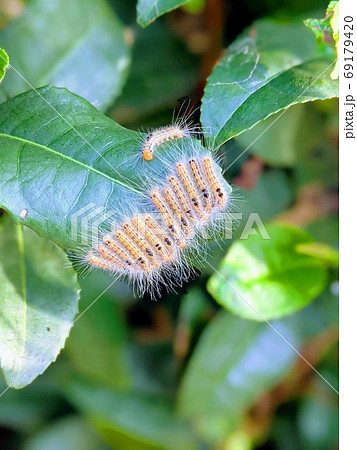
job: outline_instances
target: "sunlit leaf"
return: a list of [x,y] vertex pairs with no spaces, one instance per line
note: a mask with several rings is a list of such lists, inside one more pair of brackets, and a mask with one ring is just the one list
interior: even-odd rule
[[[116,169],[130,154],[137,153],[138,133],[127,130],[103,115],[85,100],[63,89],[47,87],[39,91],[41,96],[32,91],[20,95],[0,105],[0,154],[1,160],[0,205],[11,213],[15,221],[26,225],[65,248],[73,246],[71,234],[71,218],[79,222],[81,215],[98,208],[98,215],[104,211],[104,206],[111,202],[116,205],[120,197],[122,208],[131,202],[140,200],[133,185],[134,174],[128,163],[123,169],[125,173],[119,174]],[[22,210],[28,210],[25,218],[20,217]],[[99,156],[105,153],[105,160]]]
[[289,314],[304,307],[320,294],[326,284],[327,276],[324,259],[316,255],[304,254],[298,250],[301,245],[307,245],[312,243],[312,238],[304,231],[294,228],[278,225],[272,225],[267,228],[269,238],[263,238],[261,234],[253,236],[234,242],[214,275],[210,278],[207,286],[208,290],[216,300],[231,312],[246,318],[262,321],[281,317]]
[[334,249],[328,245],[323,243],[315,242],[306,243],[298,244],[296,248],[297,253],[313,256],[318,258],[334,267],[338,267],[339,259],[339,253]]
[[[330,1],[330,2],[326,10],[325,17],[321,19],[312,18],[304,21],[305,25],[312,30],[315,35],[316,41],[319,47],[320,51],[328,55],[338,56],[339,28],[339,0],[335,1]],[[331,79],[337,79],[339,66],[337,59],[335,66],[331,75]]]
[[63,251],[58,248],[48,241],[38,237],[33,231],[14,225],[7,217],[7,221],[2,221],[0,231],[0,282],[1,286],[0,295],[0,339],[1,343],[0,352],[1,365],[7,383],[15,388],[21,388],[30,383],[48,367],[57,357],[62,348],[72,326],[77,307],[79,296],[79,289],[74,270],[65,267],[69,262]]

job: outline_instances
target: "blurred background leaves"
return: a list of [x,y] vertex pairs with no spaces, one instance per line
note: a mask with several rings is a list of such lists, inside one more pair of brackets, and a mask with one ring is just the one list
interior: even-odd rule
[[30,0],[18,16],[0,32],[0,43],[11,55],[11,63],[21,76],[13,69],[9,72],[0,89],[0,100],[4,100],[35,87],[39,87],[49,84],[60,87],[65,87],[90,101],[99,109],[106,109],[120,93],[125,82],[130,61],[130,49],[125,37],[123,25],[104,0],[77,0],[73,2],[62,0]]
[[[287,302],[286,316],[272,321],[272,325],[337,389],[338,383],[338,300],[338,277],[336,262],[338,222],[337,212],[338,116],[336,99],[292,106],[273,124],[280,113],[261,122],[223,145],[219,150],[228,180],[239,190],[242,219],[231,240],[223,242],[220,247],[212,243],[208,263],[197,277],[183,287],[155,302],[147,298],[137,301],[125,284],[115,283],[76,323],[59,358],[43,375],[21,391],[8,390],[0,399],[1,448],[41,450],[45,448],[108,449],[247,449],[332,450],[338,446],[338,399],[335,391],[322,379],[264,322],[247,319],[239,304],[239,316],[224,310],[219,304],[227,306],[227,292],[209,287],[217,276],[210,265],[220,270],[234,253],[233,267],[227,267],[233,283],[242,283],[242,271],[251,267],[242,256],[248,254],[250,263],[265,261],[264,252],[270,254],[268,269],[280,264],[285,268],[286,251],[304,263],[313,261],[321,276],[311,284],[310,294],[303,295],[303,282],[294,288],[300,293],[298,302]],[[133,129],[168,124],[172,119],[173,110],[190,111],[199,105],[206,79],[219,59],[230,57],[224,51],[256,20],[263,19],[263,23],[284,23],[289,37],[289,22],[297,23],[289,41],[299,52],[299,36],[304,35],[311,50],[315,35],[303,25],[303,19],[324,17],[327,4],[323,1],[272,1],[243,2],[212,0],[189,2],[161,17],[157,16],[184,2],[162,2],[163,8],[155,12],[144,11],[147,23],[156,20],[143,30],[136,22],[137,13],[135,0],[70,2],[64,8],[59,0],[38,1],[5,0],[0,3],[0,46],[6,50],[14,67],[37,87],[48,83],[66,87],[83,96],[119,123]],[[105,273],[95,273],[80,281],[82,292],[78,310],[83,311],[112,281]],[[258,213],[264,224],[275,230],[268,251],[260,235],[240,239],[250,213]],[[29,88],[10,68],[0,88],[1,102]],[[270,36],[278,41],[267,58],[269,64],[278,64],[286,39],[277,38],[275,27]],[[304,236],[302,248],[290,237],[279,252],[286,228]],[[282,314],[273,295],[262,306],[272,308],[272,318]],[[329,49],[320,46],[321,58],[333,58],[330,42]],[[249,117],[242,112],[242,120],[265,118],[253,114]],[[277,286],[284,289],[284,276],[277,280]],[[177,101],[187,95],[192,103]],[[258,259],[251,246],[263,253]],[[195,123],[198,119],[198,111],[191,116]],[[250,73],[249,62],[243,68]]]

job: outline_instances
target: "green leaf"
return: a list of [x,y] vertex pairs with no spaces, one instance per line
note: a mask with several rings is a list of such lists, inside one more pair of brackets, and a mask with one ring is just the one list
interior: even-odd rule
[[[327,9],[327,12],[333,13],[332,14],[330,21],[332,29],[332,36],[334,40],[336,53],[338,57],[339,47],[339,1],[331,1]],[[333,72],[331,74],[331,79],[338,79],[339,75],[339,60],[337,59]]]
[[6,52],[1,47],[0,50],[0,83],[4,77],[9,64],[9,58]]
[[182,449],[193,450],[198,448],[191,432],[183,420],[175,416],[169,403],[158,396],[148,395],[137,392],[124,392],[116,390],[109,390],[74,382],[69,385],[69,400],[88,417],[103,438],[112,448],[120,450],[126,448],[136,450],[177,450]]
[[185,11],[190,14],[197,14],[201,13],[204,9],[206,0],[187,0],[189,1],[185,3],[182,8]]
[[256,124],[252,129],[248,130],[240,135],[235,139],[244,151],[248,148],[248,152],[261,157],[265,163],[275,166],[291,167],[295,164],[300,147],[301,139],[313,139],[312,135],[307,135],[301,133],[301,123],[303,119],[304,109],[305,105],[297,105],[290,108],[277,120],[279,113],[276,114]]
[[[339,0],[330,2],[326,10],[325,18],[321,19],[306,19],[304,22],[307,27],[311,29],[314,34],[320,51],[328,55],[338,56],[339,40]],[[339,62],[338,58],[330,77],[334,80],[338,79],[339,73]]]
[[202,102],[201,121],[207,139],[218,146],[273,114],[294,104],[320,99],[324,99],[338,96],[338,83],[330,79],[330,63],[319,54],[313,36],[300,21],[283,22],[270,19],[263,19],[255,23],[233,42],[215,68],[208,80]]
[[[0,106],[0,205],[10,213],[16,223],[21,223],[33,229],[39,234],[52,240],[63,248],[77,250],[79,244],[83,244],[83,234],[96,233],[98,225],[91,230],[88,220],[85,228],[82,218],[105,221],[105,217],[118,221],[137,210],[148,211],[147,195],[149,188],[162,182],[171,169],[168,163],[172,157],[172,146],[163,144],[160,149],[161,158],[156,158],[148,164],[141,156],[143,137],[140,133],[126,129],[102,114],[86,101],[64,89],[46,87],[39,90],[40,95],[32,91],[19,95]],[[192,139],[183,140],[180,154],[194,151],[205,152],[200,142]],[[20,217],[23,210],[27,211],[25,217]]]
[[[106,109],[120,93],[126,78],[130,59],[128,47],[125,41],[123,27],[119,20],[104,0],[81,0],[74,2],[63,0],[55,0],[50,3],[46,0],[33,0],[26,4],[23,14],[0,33],[0,41],[10,56],[14,69],[10,71],[1,89],[8,98],[30,89],[25,79],[36,88],[49,84],[67,88],[85,98],[102,110]],[[21,75],[17,74],[15,68]]]
[[198,343],[188,365],[180,387],[178,402],[178,408],[181,415],[193,422],[199,435],[213,443],[217,444],[239,426],[247,410],[260,396],[283,380],[289,373],[298,356],[284,339],[299,351],[306,341],[326,328],[329,321],[314,304],[304,310],[290,317],[271,322],[276,331],[266,323],[261,323],[245,320],[222,310],[206,328]]
[[80,449],[93,450],[106,450],[102,441],[98,435],[88,423],[80,417],[72,415],[67,415],[64,417],[51,422],[48,426],[41,429],[36,433],[32,433],[30,438],[25,443],[23,447],[24,450],[59,450],[65,448],[68,450],[76,450]]
[[[335,148],[333,136],[337,131],[333,123],[326,123],[327,113],[332,120],[337,110],[337,99],[322,102],[318,101],[313,103],[294,105],[283,113],[277,113],[255,125],[252,129],[246,131],[234,139],[240,147],[239,151],[250,153],[258,156],[267,164],[280,167],[292,167],[294,172],[298,172],[298,179],[303,178],[305,183],[321,178],[322,183],[327,179],[333,184],[336,177],[337,152]],[[324,106],[323,117],[321,111]],[[311,177],[310,171],[314,172]],[[313,170],[315,165],[317,170]]]
[[0,282],[1,286],[0,299],[0,339],[2,343],[0,352],[1,364],[7,383],[15,388],[21,388],[30,383],[48,367],[56,358],[62,348],[72,326],[77,307],[79,296],[79,289],[74,271],[65,267],[69,262],[64,253],[50,242],[40,238],[33,232],[20,226],[14,226],[9,219],[2,222],[0,230]]
[[339,263],[339,253],[334,249],[328,245],[323,243],[315,242],[306,243],[298,244],[296,248],[297,253],[313,256],[318,258],[325,262],[333,267],[338,267]]
[[159,17],[172,10],[188,2],[190,0],[138,0],[137,7],[137,22],[143,27],[147,26]]
[[[121,175],[116,171],[124,159],[137,152],[138,133],[125,129],[103,115],[85,100],[63,89],[47,87],[39,90],[40,96],[32,91],[19,95],[0,106],[0,157],[2,162],[0,170],[0,205],[11,213],[16,223],[21,223],[33,229],[39,234],[49,238],[62,247],[71,249],[74,244],[71,235],[71,216],[88,210],[89,206],[103,208],[109,204],[116,205],[120,197],[122,208],[140,200],[132,183],[126,177],[127,173],[132,179],[134,175],[129,164],[124,167]],[[25,218],[20,217],[22,210],[28,210]],[[99,156],[105,154],[105,161]]]
[[[178,402],[179,411],[186,418],[193,420],[197,423],[198,432],[211,441],[215,441],[230,433],[234,426],[238,425],[246,408],[266,390],[278,383],[287,374],[295,359],[296,354],[268,325],[244,320],[222,311],[206,329],[197,346],[182,381]],[[299,345],[298,336],[282,322],[273,324],[277,330],[294,346]]]
[[243,317],[259,321],[282,317],[302,308],[312,301],[325,287],[327,280],[327,274],[324,259],[313,255],[302,254],[299,250],[299,246],[311,243],[312,239],[309,234],[301,230],[281,225],[272,225],[266,228],[271,239],[263,239],[261,235],[251,236],[247,239],[234,242],[223,260],[218,272],[209,279],[207,288],[216,301],[233,313]]

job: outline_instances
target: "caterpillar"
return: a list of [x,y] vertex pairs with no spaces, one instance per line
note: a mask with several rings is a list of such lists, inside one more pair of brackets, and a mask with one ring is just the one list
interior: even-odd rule
[[176,139],[181,139],[185,137],[190,137],[190,132],[188,128],[183,126],[175,125],[171,125],[159,128],[150,132],[146,137],[143,145],[142,154],[144,161],[151,161],[153,158],[156,147],[157,147],[165,142]]
[[185,138],[189,138],[197,134],[197,130],[193,123],[192,117],[198,110],[198,108],[192,109],[190,107],[190,102],[187,98],[180,100],[184,100],[178,110],[176,116],[176,111],[174,111],[172,119],[172,124],[167,126],[158,128],[149,132],[146,136],[142,148],[142,156],[145,161],[150,161],[153,159],[156,148],[165,142],[169,141],[178,140]]

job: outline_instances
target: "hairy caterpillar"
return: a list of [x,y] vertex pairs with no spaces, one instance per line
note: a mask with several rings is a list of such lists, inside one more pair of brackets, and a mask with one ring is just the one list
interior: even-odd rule
[[173,123],[170,125],[152,130],[145,137],[142,147],[142,156],[145,161],[150,161],[154,158],[154,154],[157,147],[168,141],[179,140],[185,138],[189,138],[197,134],[197,130],[195,126],[193,126],[191,119],[197,109],[193,109],[190,113],[188,111],[190,107],[190,102],[186,102],[186,106],[184,101],[178,111],[178,116],[183,115],[176,120],[173,113]]
[[181,139],[185,137],[190,137],[190,132],[188,128],[177,125],[172,125],[160,128],[159,128],[150,132],[146,137],[143,145],[142,154],[144,161],[151,161],[153,158],[156,147],[157,147],[165,142],[176,139]]

